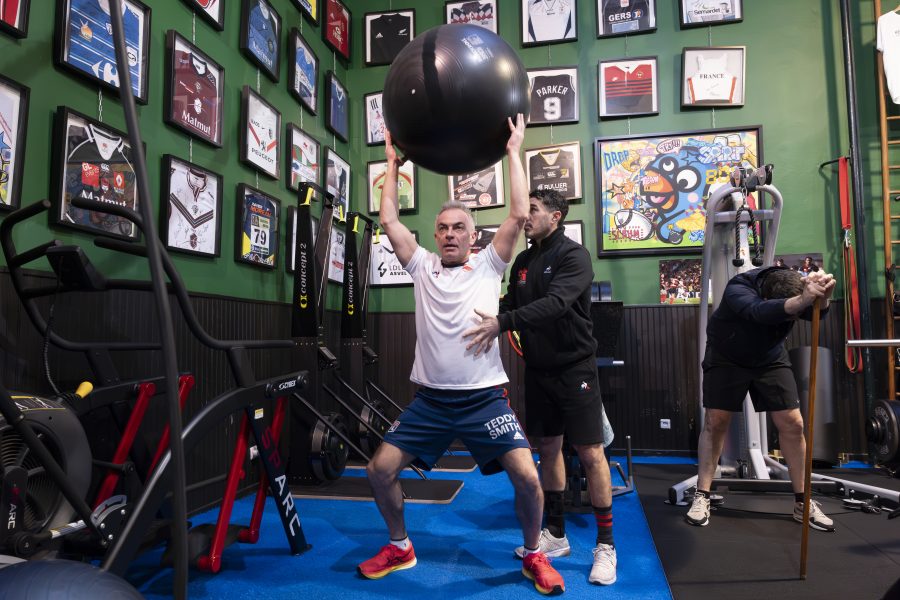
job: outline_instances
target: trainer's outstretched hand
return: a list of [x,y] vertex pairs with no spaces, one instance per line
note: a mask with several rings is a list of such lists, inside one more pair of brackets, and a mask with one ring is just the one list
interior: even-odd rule
[[518,153],[521,149],[522,144],[524,140],[525,126],[525,120],[522,113],[518,113],[515,122],[510,118],[508,118],[508,123],[511,133],[511,134],[506,147],[507,152]]
[[478,318],[474,318],[479,324],[463,333],[463,338],[472,338],[466,347],[467,351],[475,347],[474,355],[477,357],[480,354],[485,353],[492,348],[493,341],[500,333],[499,323],[496,317],[475,309]]

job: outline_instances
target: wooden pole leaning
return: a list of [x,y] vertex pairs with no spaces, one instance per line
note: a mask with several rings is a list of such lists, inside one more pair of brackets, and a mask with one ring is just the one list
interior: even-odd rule
[[816,298],[812,308],[811,335],[811,351],[810,356],[807,418],[804,424],[806,431],[806,448],[804,468],[804,493],[800,564],[800,579],[805,581],[807,570],[810,503],[811,499],[811,484],[813,445],[814,441],[814,426],[817,360],[820,323],[820,298]]

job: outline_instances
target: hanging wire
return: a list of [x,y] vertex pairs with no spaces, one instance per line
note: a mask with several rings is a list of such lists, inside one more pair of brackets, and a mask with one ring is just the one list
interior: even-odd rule
[[259,68],[257,68],[256,73],[256,90],[257,94],[260,94],[260,72]]
[[102,89],[98,88],[98,119],[102,124],[103,120],[103,98]]
[[192,12],[192,44],[196,44],[196,12]]
[[189,137],[189,161],[193,163],[193,155],[192,157],[193,151],[193,143],[192,138]]

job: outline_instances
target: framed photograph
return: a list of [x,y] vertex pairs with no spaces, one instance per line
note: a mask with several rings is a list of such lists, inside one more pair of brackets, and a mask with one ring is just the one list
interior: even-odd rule
[[[583,221],[578,220],[574,221],[566,221],[563,223],[564,235],[568,238],[582,245],[583,245],[583,230],[584,226]],[[529,248],[532,244],[531,239],[527,239],[527,245]]]
[[326,21],[323,29],[323,38],[326,45],[334,51],[345,61],[350,61],[350,33],[351,13],[342,0],[323,0],[325,7],[325,15]]
[[166,69],[166,86],[165,121],[195,137],[217,147],[222,147],[222,127],[224,96],[224,69],[174,30],[169,30],[167,34]]
[[345,229],[338,227],[333,227],[331,233],[331,245],[329,253],[328,268],[328,280],[339,284],[343,284],[344,274],[344,270],[345,250],[346,246]]
[[702,266],[702,259],[694,258],[676,260],[659,260],[659,269],[660,304],[699,304],[702,290],[700,286]]
[[314,25],[319,25],[319,17],[318,4],[319,0],[292,0],[295,6],[308,21]]
[[449,195],[452,200],[465,204],[469,209],[492,208],[505,205],[505,199],[503,185],[502,159],[492,166],[474,173],[448,176]]
[[471,248],[472,254],[476,254],[485,249],[493,240],[493,238],[499,228],[499,225],[492,225],[490,226],[476,226],[476,239]]
[[167,154],[163,158],[163,191],[167,200],[162,211],[161,236],[168,250],[208,257],[219,257],[221,244],[222,201],[223,181],[222,176],[197,165]]
[[529,81],[531,111],[528,125],[560,124],[565,123],[577,123],[579,119],[577,66],[568,67],[527,69],[527,74]]
[[570,202],[582,198],[581,161],[580,142],[570,142],[566,143],[529,149],[525,149],[525,164],[529,190],[540,189],[555,189]]
[[286,182],[288,189],[295,191],[299,189],[299,183],[303,181],[315,183],[319,182],[320,148],[319,142],[296,125],[288,122],[287,129],[290,153],[288,155],[288,171],[290,175]]
[[745,46],[729,46],[727,47],[706,47],[684,48],[682,56],[682,107],[739,107],[744,105],[745,58]]
[[19,207],[21,199],[21,189],[23,178],[24,155],[26,138],[30,89],[0,74],[0,210],[12,210]]
[[[763,164],[761,127],[755,126],[679,133],[598,138],[594,144],[596,187],[598,256],[697,253],[703,247],[706,223],[705,204],[712,192],[727,181],[734,167],[757,167]],[[749,196],[751,208],[756,210],[759,206],[755,193]]]
[[236,221],[237,227],[235,249],[235,260],[265,268],[274,269],[277,261],[278,238],[280,214],[280,204],[278,200],[247,184],[238,184],[237,216]]
[[370,146],[384,144],[385,139],[384,134],[385,125],[384,121],[382,92],[380,91],[364,95],[366,142]]
[[240,157],[243,162],[274,179],[278,179],[280,175],[280,148],[281,114],[248,86],[244,86],[242,90],[241,125],[241,153]]
[[520,0],[521,8],[521,25],[522,45],[526,47],[538,45],[577,41],[577,0]]
[[[117,93],[119,88],[119,77],[114,49],[110,16],[108,10],[108,3],[97,0],[57,0],[57,33],[55,37],[55,60],[58,65],[91,81],[106,89]],[[150,8],[137,0],[124,0],[125,10],[123,17],[132,90],[137,103],[147,104],[148,86]]]
[[597,37],[599,38],[648,33],[656,30],[656,0],[597,0]]
[[742,21],[742,8],[743,0],[680,0],[680,24],[682,29],[697,27],[734,23]]
[[[397,258],[390,241],[386,235],[382,234],[378,238],[378,243],[373,235],[369,267],[369,285],[375,287],[406,286],[413,286],[413,280]],[[418,232],[412,231],[413,236],[418,240]]]
[[103,235],[134,241],[140,237],[140,230],[129,219],[71,206],[71,200],[76,197],[115,204],[138,211],[138,196],[132,148],[125,133],[61,105],[57,110],[54,140],[54,177],[53,208],[50,214],[50,224],[67,226],[97,235]]
[[[297,229],[298,221],[297,217],[298,211],[296,206],[288,206],[286,212],[287,219],[286,250],[286,256],[285,265],[287,272],[293,273],[295,268],[297,241]],[[314,247],[318,232],[318,226],[319,220],[315,217],[311,217],[312,241]]]
[[350,208],[349,204],[350,192],[350,165],[331,148],[326,147],[325,190],[334,196],[334,219],[343,220]]
[[[398,178],[398,207],[400,213],[407,213],[416,211],[416,167],[411,161],[407,161],[399,167]],[[378,214],[380,210],[382,190],[387,169],[387,161],[372,161],[367,164],[368,198],[368,210],[370,214]]]
[[224,30],[224,4],[226,0],[183,0],[188,5],[218,31]]
[[259,68],[274,82],[279,82],[281,18],[268,0],[242,0],[242,15],[240,31],[240,48],[250,61]]
[[327,129],[333,133],[340,141],[348,142],[349,118],[349,106],[346,89],[342,83],[332,71],[328,71],[326,75],[326,115],[325,124]]
[[599,103],[598,114],[600,118],[628,117],[659,114],[657,57],[653,56],[640,57],[609,60],[600,60],[598,68],[598,99]]
[[318,93],[318,83],[319,63],[318,59],[297,29],[293,28],[290,34],[290,46],[293,50],[293,59],[290,63],[289,74],[291,94],[313,115],[317,115]]
[[8,0],[4,2],[0,2],[0,31],[9,35],[15,38],[25,38],[27,34],[30,0]]
[[415,13],[413,9],[396,11],[368,13],[364,14],[365,36],[365,66],[390,65],[394,59],[403,47],[411,41],[415,35]]
[[449,1],[445,3],[445,24],[453,24],[457,23],[478,25],[498,34],[498,11],[497,0],[465,0],[463,1]]

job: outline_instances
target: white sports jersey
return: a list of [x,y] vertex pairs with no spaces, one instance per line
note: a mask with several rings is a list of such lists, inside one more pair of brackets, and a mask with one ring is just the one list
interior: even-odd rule
[[724,53],[714,58],[707,58],[701,55],[697,55],[698,67],[697,72],[688,78],[690,98],[692,103],[707,101],[726,102],[730,103],[734,101],[734,95],[737,78],[728,70],[727,57]]
[[529,0],[528,7],[528,41],[534,42],[549,41],[564,39],[575,39],[576,31],[570,0]]
[[453,267],[443,267],[440,256],[419,246],[405,268],[414,281],[416,333],[415,359],[410,378],[416,384],[438,389],[481,389],[509,382],[500,358],[499,344],[493,344],[490,350],[475,358],[473,350],[465,351],[468,340],[463,338],[463,333],[475,325],[476,309],[495,316],[498,312],[501,278],[508,264],[498,256],[492,244],[484,250],[470,257],[464,265]]
[[170,211],[168,227],[168,244],[174,247],[213,254],[215,250],[215,220],[216,198],[210,187],[206,174],[181,167],[172,176],[170,192]]
[[876,48],[881,52],[886,80],[889,92],[894,103],[900,105],[900,15],[892,11],[881,16],[877,23],[877,37]]

